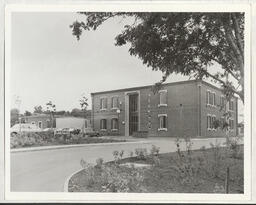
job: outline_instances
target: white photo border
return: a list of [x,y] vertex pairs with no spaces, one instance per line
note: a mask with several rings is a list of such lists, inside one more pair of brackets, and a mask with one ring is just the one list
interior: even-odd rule
[[[158,202],[173,202],[177,203],[198,202],[245,202],[251,200],[252,182],[251,178],[252,174],[251,163],[252,146],[251,119],[251,66],[251,35],[250,31],[251,19],[251,8],[249,3],[231,3],[209,2],[205,3],[199,2],[174,2],[158,1],[154,2],[150,1],[124,1],[101,1],[99,2],[88,2],[81,4],[36,4],[32,5],[24,4],[10,4],[6,6],[5,11],[5,89],[5,166],[5,199],[13,201],[54,202],[128,202],[132,203],[139,202],[153,203]],[[245,101],[244,107],[245,125],[245,131],[244,135],[249,137],[244,138],[244,189],[244,194],[210,194],[152,193],[77,193],[43,192],[10,192],[10,138],[8,137],[10,132],[10,115],[8,114],[10,109],[10,90],[11,44],[11,14],[14,12],[75,12],[83,10],[95,12],[98,11],[122,11],[161,12],[232,12],[245,12]]]

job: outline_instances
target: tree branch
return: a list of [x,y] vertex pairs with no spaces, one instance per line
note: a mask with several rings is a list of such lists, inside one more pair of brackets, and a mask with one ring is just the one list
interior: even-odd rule
[[241,37],[241,32],[236,16],[233,12],[231,15],[232,17],[234,28],[236,38],[238,46],[243,57],[244,57],[244,46],[243,41]]

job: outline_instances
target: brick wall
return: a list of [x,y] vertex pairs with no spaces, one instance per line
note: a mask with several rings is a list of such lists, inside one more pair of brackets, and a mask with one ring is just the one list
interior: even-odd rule
[[[167,106],[159,107],[160,97],[159,93],[153,93],[150,86],[131,89],[124,89],[124,90],[96,93],[92,95],[92,120],[94,130],[100,130],[100,119],[107,119],[107,132],[104,134],[116,134],[125,135],[125,125],[122,123],[125,122],[125,93],[128,91],[139,91],[140,105],[140,131],[148,131],[149,136],[160,136],[177,137],[181,136],[200,137],[216,137],[223,136],[224,132],[221,130],[212,131],[207,130],[207,114],[216,115],[216,119],[218,119],[223,115],[218,106],[212,107],[206,105],[206,91],[209,90],[216,93],[216,104],[219,105],[220,101],[221,91],[213,86],[210,86],[206,83],[199,81],[188,81],[186,82],[167,84],[160,89],[167,90]],[[159,121],[158,114],[167,114],[167,131],[158,131],[159,125]],[[119,117],[116,111],[111,109],[111,98],[117,95],[121,104],[120,108],[121,110]],[[237,120],[237,99],[234,97],[234,106],[235,110],[232,114],[234,121],[234,130],[232,134],[236,134]],[[111,132],[111,118],[119,118],[119,132]],[[100,98],[107,98],[107,110],[103,111],[100,110]]]

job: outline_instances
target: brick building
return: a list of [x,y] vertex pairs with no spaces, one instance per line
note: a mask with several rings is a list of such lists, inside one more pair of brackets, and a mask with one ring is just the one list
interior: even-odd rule
[[176,137],[180,136],[201,137],[219,137],[225,134],[221,129],[214,129],[214,120],[224,121],[223,114],[226,111],[220,109],[220,105],[231,111],[231,116],[228,121],[230,125],[230,131],[231,135],[237,135],[237,98],[234,97],[227,103],[220,89],[206,82],[199,80],[192,80],[165,84],[164,83],[159,91],[154,94],[152,91],[152,86],[146,86],[123,89],[92,93],[92,126],[95,131],[100,131],[104,134],[112,135],[113,134],[129,136],[138,131],[147,131],[149,136],[161,136]]

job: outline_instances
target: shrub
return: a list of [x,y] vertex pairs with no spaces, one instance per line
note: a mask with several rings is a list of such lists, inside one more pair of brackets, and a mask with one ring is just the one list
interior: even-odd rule
[[226,144],[229,149],[231,152],[231,157],[234,158],[241,158],[244,156],[241,156],[241,152],[239,144],[239,142],[241,139],[241,137],[237,136],[233,138],[227,137],[226,140]]
[[[102,160],[97,160],[101,165],[100,173],[93,165],[92,165],[81,159],[80,163],[84,170],[86,177],[86,181],[85,183],[87,187],[98,186],[100,186],[100,192],[138,192],[143,191],[143,186],[142,188],[141,183],[143,180],[143,170],[140,170],[133,168],[122,167],[109,164],[104,164],[103,165]],[[129,169],[129,172],[124,171],[123,169]],[[96,167],[98,166],[97,164]]]
[[98,158],[97,160],[96,158],[96,167],[101,169],[103,165],[103,159],[102,158]]
[[120,152],[116,150],[114,152],[113,150],[113,154],[112,152],[114,158],[115,164],[118,164],[122,158],[124,154],[124,150],[121,150]]
[[138,131],[133,133],[133,137],[138,138],[147,138],[148,136],[148,131]]
[[154,145],[152,145],[150,152],[151,155],[154,156],[159,156],[160,149],[161,148]]
[[178,154],[179,157],[181,157],[181,150],[180,145],[181,147],[181,142],[182,142],[180,138],[176,138],[175,140],[176,150]]
[[147,149],[145,148],[136,148],[135,151],[136,158],[139,160],[145,160],[147,155]]

